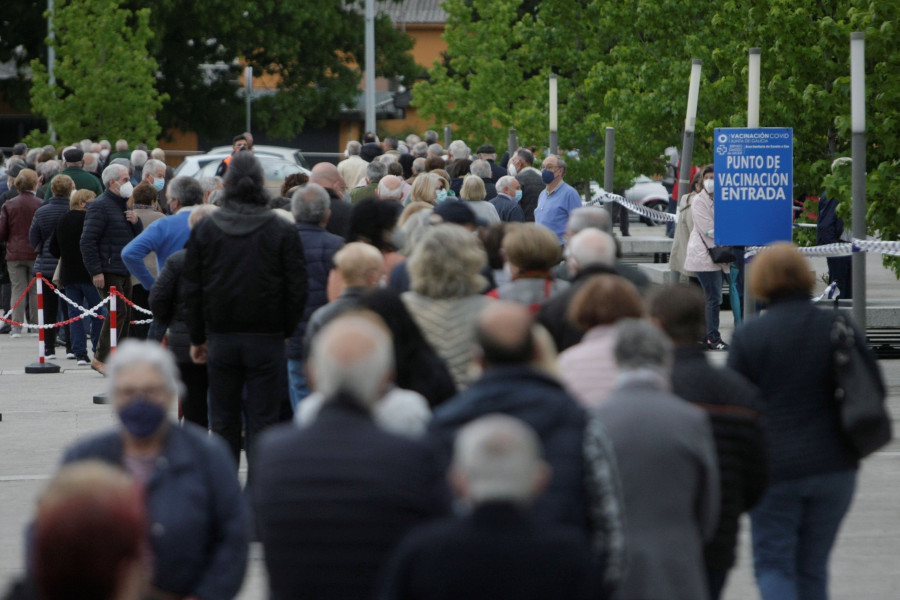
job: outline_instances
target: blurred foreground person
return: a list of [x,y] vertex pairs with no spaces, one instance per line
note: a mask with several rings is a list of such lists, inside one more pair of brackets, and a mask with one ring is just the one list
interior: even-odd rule
[[[850,506],[856,485],[858,459],[842,430],[835,397],[834,346],[831,337],[836,311],[818,309],[809,301],[816,280],[808,260],[789,243],[774,244],[755,257],[749,271],[749,284],[754,296],[768,302],[768,309],[759,317],[748,321],[736,330],[727,364],[761,388],[768,454],[770,458],[770,484],[760,503],[751,511],[754,569],[762,600],[801,599],[817,600],[827,598],[828,560],[841,523]],[[865,335],[851,321],[857,346],[872,376],[883,386],[875,359],[865,342]]]
[[138,600],[143,598],[149,581],[150,568],[147,551],[148,521],[140,489],[129,476],[120,470],[96,461],[83,461],[62,468],[53,478],[38,501],[36,518],[33,526],[32,577],[38,597],[44,600]]
[[761,498],[767,484],[767,462],[761,421],[759,391],[749,382],[731,369],[713,367],[707,359],[702,344],[705,333],[705,300],[703,292],[696,286],[680,285],[663,288],[650,299],[650,315],[675,344],[675,357],[672,374],[672,389],[675,394],[705,410],[711,421],[717,453],[721,488],[721,506],[719,523],[714,536],[707,544],[704,551],[711,600],[718,600],[724,587],[728,573],[736,562],[736,548],[740,516],[755,505]]
[[154,342],[127,340],[119,347],[108,364],[108,394],[120,425],[116,430],[100,434],[77,443],[64,454],[65,464],[88,459],[98,459],[129,472],[142,490],[150,521],[150,545],[153,555],[152,597],[233,598],[243,583],[249,542],[247,513],[234,465],[222,440],[190,424],[179,427],[169,416],[178,393],[177,369],[171,354]]
[[528,508],[544,489],[551,475],[549,467],[541,458],[541,444],[536,434],[519,420],[503,415],[496,414],[483,417],[464,427],[457,436],[450,480],[456,496],[468,508],[466,516],[441,521],[418,529],[407,537],[394,556],[387,571],[381,596],[382,600],[455,600],[460,598],[493,600],[598,599],[591,591],[593,567],[590,551],[581,531],[535,521]]
[[610,438],[616,455],[625,508],[626,572],[615,596],[616,600],[644,600],[655,598],[674,600],[706,600],[708,596],[703,560],[703,545],[715,531],[719,509],[719,485],[715,451],[709,419],[701,409],[692,406],[670,393],[671,344],[662,332],[646,321],[627,318],[618,324],[615,356],[620,372],[614,393],[595,409],[586,442],[586,452],[592,453],[605,442],[596,435],[603,432]]
[[389,385],[393,363],[389,333],[371,319],[351,314],[333,319],[315,338],[308,364],[311,384],[327,400],[313,423],[302,430],[291,424],[280,425],[263,435],[251,456],[253,477],[250,485],[259,534],[264,547],[271,599],[279,600],[287,598],[320,599],[374,598],[377,575],[404,534],[417,525],[448,512],[447,494],[437,459],[425,445],[383,431],[373,421],[371,412]]

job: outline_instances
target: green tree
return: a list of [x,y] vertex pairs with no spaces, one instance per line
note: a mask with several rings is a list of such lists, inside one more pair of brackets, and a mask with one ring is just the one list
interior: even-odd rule
[[34,76],[31,94],[33,112],[48,119],[62,140],[74,140],[85,137],[96,138],[102,136],[154,142],[162,130],[155,116],[166,98],[156,91],[156,61],[148,54],[147,44],[152,36],[149,26],[149,8],[134,12],[121,8],[121,0],[69,0],[57,5],[54,23],[57,60],[54,71],[56,83],[51,86],[46,66],[36,59],[31,64]]

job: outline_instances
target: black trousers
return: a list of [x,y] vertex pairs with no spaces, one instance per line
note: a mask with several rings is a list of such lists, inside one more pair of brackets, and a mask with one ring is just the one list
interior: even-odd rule
[[208,429],[208,377],[207,366],[190,362],[178,362],[181,379],[185,387],[185,392],[182,398],[182,411],[184,419],[205,429]]
[[279,422],[281,405],[289,403],[284,337],[280,334],[261,334],[239,333],[235,334],[210,334],[208,338],[207,370],[209,379],[209,420],[212,431],[223,437],[230,447],[237,464],[240,459],[242,416],[246,424],[246,440],[245,447],[249,456],[255,437],[269,426]]
[[[139,284],[133,284],[132,289],[132,294],[130,297],[135,304],[140,307],[149,309],[149,291]],[[151,324],[142,324],[138,325],[130,325],[129,337],[142,340],[146,340],[148,336],[148,332],[150,328]],[[151,317],[143,312],[132,310],[134,320],[145,320]]]

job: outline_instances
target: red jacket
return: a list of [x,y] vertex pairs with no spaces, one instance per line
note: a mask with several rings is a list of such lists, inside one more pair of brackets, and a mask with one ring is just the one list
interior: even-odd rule
[[0,240],[7,241],[7,252],[5,257],[7,261],[34,261],[37,255],[29,240],[29,233],[35,212],[42,205],[42,201],[36,197],[33,192],[24,192],[3,204],[0,214]]

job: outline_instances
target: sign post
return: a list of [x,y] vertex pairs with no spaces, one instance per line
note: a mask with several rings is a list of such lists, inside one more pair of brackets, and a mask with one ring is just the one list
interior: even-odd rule
[[715,133],[714,163],[715,177],[714,204],[715,208],[715,244],[720,245],[752,246],[792,240],[793,156],[793,134],[791,128],[716,128]]

